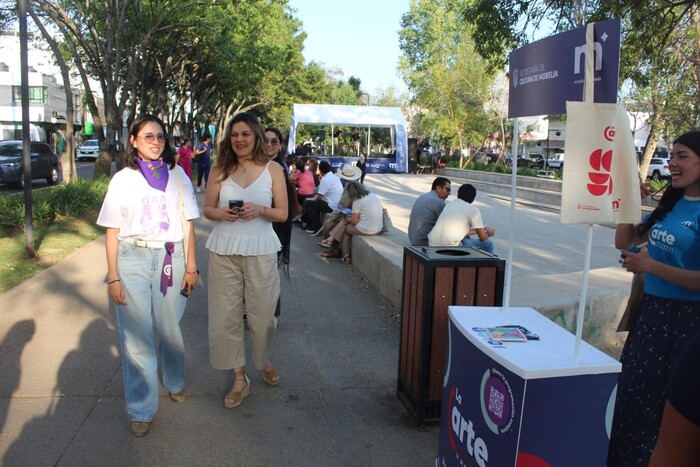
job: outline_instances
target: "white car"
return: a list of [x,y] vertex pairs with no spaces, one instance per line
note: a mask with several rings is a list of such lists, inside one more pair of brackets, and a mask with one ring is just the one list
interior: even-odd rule
[[558,153],[560,154],[555,154],[550,157],[547,161],[547,166],[551,169],[556,169],[563,170],[564,158],[564,153]]
[[647,173],[647,177],[656,180],[670,178],[671,174],[668,165],[668,159],[658,158],[652,158],[649,165]]
[[96,139],[91,139],[84,142],[81,146],[77,148],[76,155],[76,159],[79,161],[86,159],[96,160],[99,154],[99,141]]

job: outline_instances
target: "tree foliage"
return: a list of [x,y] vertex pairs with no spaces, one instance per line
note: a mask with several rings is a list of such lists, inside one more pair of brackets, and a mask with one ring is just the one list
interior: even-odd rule
[[[252,109],[267,124],[285,128],[290,123],[293,102],[313,102],[359,104],[360,80],[352,77],[346,83],[340,70],[330,71],[315,63],[305,64],[302,52],[306,35],[287,0],[230,0],[225,2],[156,0],[93,1],[69,0],[29,0],[38,21],[51,30],[58,32],[63,58],[76,73],[85,92],[84,100],[95,124],[95,136],[102,141],[103,152],[96,166],[96,172],[108,173],[112,158],[116,156],[119,165],[122,160],[114,145],[122,130],[138,114],[148,112],[158,114],[172,127],[177,124],[185,136],[194,135],[212,123],[220,127],[233,112]],[[103,102],[96,100],[98,90]],[[100,89],[92,89],[95,82]]]
[[459,2],[448,0],[419,0],[411,3],[410,11],[403,16],[399,35],[402,54],[399,63],[399,70],[412,94],[412,101],[420,108],[418,129],[424,137],[431,137],[451,149],[458,148],[464,153],[472,146],[480,146],[489,131],[489,120],[487,110],[490,100],[490,90],[494,74],[490,72],[486,62],[477,55],[471,36],[471,27],[463,24],[460,17]]
[[636,110],[649,113],[649,133],[640,173],[644,173],[658,142],[664,134],[671,136],[700,125],[700,105],[697,98],[700,86],[700,4],[695,0],[470,0],[464,4],[463,12],[466,23],[479,25],[472,32],[477,51],[494,66],[501,68],[506,64],[507,53],[541,35],[540,27],[547,25],[547,35],[584,25],[591,22],[621,17],[622,37],[620,68],[621,95],[628,105],[632,103]]

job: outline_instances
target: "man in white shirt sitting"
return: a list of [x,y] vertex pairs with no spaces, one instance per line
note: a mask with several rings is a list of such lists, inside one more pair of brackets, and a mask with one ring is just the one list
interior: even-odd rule
[[[491,238],[495,233],[495,229],[484,227],[480,210],[471,204],[476,197],[476,188],[470,184],[464,184],[459,187],[457,199],[446,203],[435,225],[428,235],[429,246],[462,246],[475,247],[492,254],[495,250]],[[479,239],[468,237],[475,234]]]
[[314,235],[319,235],[323,228],[320,218],[321,213],[330,213],[335,210],[344,190],[341,181],[332,171],[331,165],[326,161],[322,161],[319,165],[319,170],[323,177],[318,187],[316,196],[312,199],[307,199],[304,203],[301,220],[306,225],[306,231]]

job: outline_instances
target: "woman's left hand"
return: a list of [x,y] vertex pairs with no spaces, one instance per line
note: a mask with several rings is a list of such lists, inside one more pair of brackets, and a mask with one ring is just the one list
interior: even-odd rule
[[262,216],[263,212],[263,206],[255,204],[251,202],[246,201],[241,209],[240,213],[239,218],[247,220],[254,219],[254,218]]
[[181,289],[187,288],[189,294],[196,288],[199,281],[199,271],[195,269],[195,272],[187,272],[187,267],[186,269],[181,287]]
[[630,272],[648,272],[652,269],[652,265],[654,261],[650,256],[646,247],[642,247],[640,252],[636,253],[626,250],[621,250],[621,255],[625,256],[619,260],[619,262],[623,268]]

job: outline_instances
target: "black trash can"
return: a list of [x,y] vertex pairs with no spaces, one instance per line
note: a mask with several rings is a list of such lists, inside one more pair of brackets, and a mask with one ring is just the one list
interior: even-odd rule
[[441,407],[442,389],[447,343],[448,321],[448,306],[501,306],[503,302],[505,260],[472,247],[405,247],[403,266],[402,317],[399,360],[397,396],[420,425],[439,422]]

